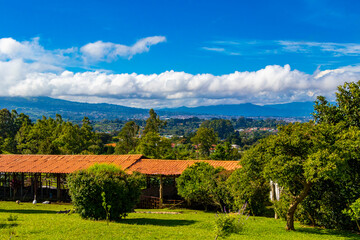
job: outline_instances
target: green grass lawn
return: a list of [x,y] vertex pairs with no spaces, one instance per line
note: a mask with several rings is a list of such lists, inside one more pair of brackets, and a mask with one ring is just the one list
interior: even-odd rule
[[[120,222],[111,222],[108,227],[106,221],[100,221],[84,220],[80,218],[78,214],[57,214],[58,211],[72,208],[72,205],[44,204],[40,204],[34,205],[30,203],[22,203],[19,205],[13,202],[0,202],[0,239],[84,239],[88,240],[97,239],[214,239],[214,224],[215,214],[201,211],[189,210],[182,209],[177,211],[182,212],[182,214],[164,214],[132,213],[125,219]],[[280,239],[288,240],[305,239],[360,239],[360,235],[355,234],[343,231],[327,230],[301,226],[296,224],[297,232],[289,232],[285,231],[285,222],[280,220],[275,220],[271,218],[259,217],[250,217],[246,222],[245,229],[241,234],[233,235],[227,239]],[[171,211],[169,210],[152,210],[155,211]],[[140,211],[150,211],[148,210],[137,210]]]

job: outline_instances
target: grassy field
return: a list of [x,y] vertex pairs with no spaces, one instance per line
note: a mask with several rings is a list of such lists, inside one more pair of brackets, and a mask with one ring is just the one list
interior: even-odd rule
[[[76,214],[57,214],[58,211],[71,209],[72,205],[44,204],[40,204],[34,205],[30,203],[24,203],[18,204],[11,202],[0,202],[0,239],[84,239],[88,240],[97,239],[214,239],[214,224],[215,214],[186,209],[176,210],[182,214],[168,214],[144,213],[150,210],[137,210],[143,213],[132,213],[125,219],[117,223],[112,221],[108,226],[106,221],[99,221],[83,220]],[[288,232],[284,230],[285,223],[284,221],[261,217],[250,217],[246,222],[245,230],[240,235],[232,235],[229,239],[257,239],[261,240],[268,239],[290,240],[303,239],[350,239],[360,239],[360,235],[342,231],[328,230],[301,226],[296,224],[297,232]],[[168,210],[152,210],[155,211],[170,211]]]

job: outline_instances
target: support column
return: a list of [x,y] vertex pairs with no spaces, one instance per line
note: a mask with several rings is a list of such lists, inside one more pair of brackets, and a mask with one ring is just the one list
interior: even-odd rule
[[14,172],[11,179],[10,177],[11,175],[9,177],[9,194],[10,200],[12,197],[12,183],[11,183],[13,179],[14,181]]
[[20,193],[21,197],[20,195],[20,200],[23,200],[23,195],[24,181],[24,173],[21,173],[21,180]]
[[160,204],[160,208],[164,207],[163,206],[163,177],[164,176],[160,175],[160,183],[159,192]]
[[7,173],[5,173],[4,178],[3,188],[4,190],[4,198],[6,198],[6,185],[7,177]]
[[40,181],[41,195],[41,199],[43,199],[43,188],[42,179],[42,175],[40,172],[40,180],[38,181]]
[[37,192],[38,184],[37,177],[38,177],[36,173],[34,175],[34,200],[37,200]]
[[57,176],[57,201],[59,201],[61,197],[61,191],[60,187],[61,189],[60,178],[60,174],[55,175]]
[[34,194],[34,178],[33,174],[30,174],[31,186],[31,190],[30,188],[31,192],[31,196],[35,195]]

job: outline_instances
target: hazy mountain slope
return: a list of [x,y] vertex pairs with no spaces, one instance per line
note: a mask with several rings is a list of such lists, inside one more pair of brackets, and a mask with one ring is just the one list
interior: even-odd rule
[[[54,117],[56,113],[61,114],[64,119],[79,120],[86,116],[93,120],[112,119],[120,119],[143,118],[148,116],[148,109],[133,108],[110,104],[94,104],[74,102],[46,97],[33,97],[29,98],[17,97],[0,97],[0,108],[14,109],[29,115],[33,119],[37,119],[43,116]],[[270,105],[261,106],[248,103],[244,104],[230,105],[224,105],[204,106],[192,108],[184,107],[176,108],[156,109],[157,113],[162,116],[187,115],[235,116],[256,117],[310,117],[313,110],[313,102],[294,102],[294,103]]]
[[41,117],[44,115],[48,117],[54,117],[56,113],[60,114],[63,118],[75,120],[81,119],[86,116],[93,120],[124,118],[142,118],[148,114],[148,109],[143,109],[133,108],[109,104],[94,104],[74,102],[46,97],[33,97],[29,98],[15,97],[0,97],[0,108],[14,109],[18,111],[30,115],[31,118],[36,119]]
[[293,102],[295,103],[281,104],[271,105],[267,105],[261,106],[248,103],[244,104],[230,105],[226,105],[206,106],[190,108],[186,107],[161,109],[162,111],[177,112],[192,114],[203,114],[216,115],[239,116],[254,117],[258,116],[269,117],[305,117],[310,116],[313,111],[313,102]]

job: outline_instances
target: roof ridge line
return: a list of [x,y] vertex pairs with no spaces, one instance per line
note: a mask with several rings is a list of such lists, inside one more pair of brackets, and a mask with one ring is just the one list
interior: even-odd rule
[[[139,155],[141,156],[136,160],[136,161],[132,163],[125,169],[123,170],[129,169],[140,161],[141,161],[144,155],[140,154],[138,154]],[[128,159],[129,159],[131,155],[132,154],[128,155]],[[138,155],[137,154],[135,154],[133,156],[135,155]]]

